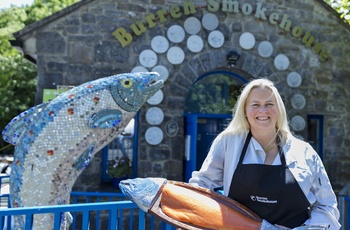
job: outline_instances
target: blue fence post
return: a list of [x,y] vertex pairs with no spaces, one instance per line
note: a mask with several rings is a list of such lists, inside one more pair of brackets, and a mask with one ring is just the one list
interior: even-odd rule
[[145,230],[145,225],[146,219],[145,215],[146,216],[145,212],[140,209],[139,210],[139,224],[138,222],[139,227],[138,230]]
[[[119,229],[123,229],[122,221],[123,215],[123,210],[129,210],[130,212],[129,216],[124,215],[124,218],[129,218],[130,229],[136,229],[134,225],[135,215],[138,215],[138,230],[146,230],[146,213],[137,207],[137,205],[128,200],[124,200],[125,196],[121,193],[88,192],[72,192],[71,195],[73,204],[68,204],[48,206],[23,207],[15,208],[10,208],[9,194],[0,194],[0,200],[7,198],[7,208],[0,210],[0,229],[5,229],[9,230],[12,229],[13,221],[13,216],[22,215],[24,216],[25,224],[25,229],[31,230],[35,218],[40,218],[40,214],[54,215],[53,229],[56,230],[60,229],[61,222],[65,213],[70,212],[73,217],[73,222],[69,229],[76,230],[77,226],[78,213],[83,215],[82,216],[81,230],[88,230],[90,226],[90,213],[95,212],[96,214],[96,230],[100,229],[100,220],[101,222],[100,214],[102,210],[109,212],[108,221],[108,225],[109,229],[116,229],[117,224]],[[151,215],[149,224],[153,230],[155,226],[154,225],[155,217]],[[78,204],[78,197],[85,197],[85,202],[87,203]],[[162,230],[165,225],[166,229],[173,230],[174,228],[162,222]],[[98,202],[92,203],[88,203],[96,201]]]

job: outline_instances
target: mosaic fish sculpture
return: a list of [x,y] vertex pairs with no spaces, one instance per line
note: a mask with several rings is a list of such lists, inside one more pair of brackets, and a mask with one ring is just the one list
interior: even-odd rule
[[[4,140],[15,145],[14,161],[11,167],[10,184],[10,200],[13,207],[21,207],[68,204],[70,200],[70,192],[76,180],[80,174],[87,166],[95,154],[119,135],[143,104],[164,85],[158,73],[145,72],[147,73],[128,73],[111,76],[88,82],[73,88],[59,95],[50,102],[41,104],[18,115],[6,126],[2,133]],[[33,229],[38,230],[52,229],[53,223],[53,217],[50,213],[45,215],[34,216]],[[16,229],[24,229],[24,217],[15,217]],[[62,215],[61,228],[67,224],[66,215]]]
[[[192,185],[187,183],[167,180],[163,178],[136,178],[121,181],[119,187],[128,199],[132,200],[139,208],[146,212],[150,212],[165,221],[181,229],[192,230],[209,229],[232,230],[286,230],[286,229],[269,223],[268,221],[261,219],[258,215],[239,203],[229,198],[211,190]],[[301,226],[293,229],[298,230],[326,230],[327,228],[323,226]]]

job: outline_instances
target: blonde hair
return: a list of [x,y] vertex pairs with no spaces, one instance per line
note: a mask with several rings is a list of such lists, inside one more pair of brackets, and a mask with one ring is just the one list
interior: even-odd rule
[[245,109],[246,101],[252,89],[257,88],[266,88],[271,90],[276,100],[279,114],[276,124],[276,128],[277,134],[283,143],[286,139],[288,134],[292,134],[289,127],[288,119],[284,103],[278,91],[273,82],[269,80],[264,78],[259,78],[261,79],[256,79],[251,81],[243,88],[242,92],[237,101],[233,109],[233,118],[227,127],[221,134],[223,135],[229,133],[233,134],[243,132],[250,131],[250,125],[245,115]]

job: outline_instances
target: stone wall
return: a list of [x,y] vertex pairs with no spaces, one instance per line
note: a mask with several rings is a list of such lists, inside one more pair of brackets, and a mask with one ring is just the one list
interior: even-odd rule
[[[145,114],[150,105],[143,106],[139,113],[138,142],[138,177],[158,176],[176,180],[183,180],[184,136],[184,103],[188,90],[198,77],[209,71],[223,69],[237,73],[248,79],[262,77],[267,77],[275,82],[285,101],[289,117],[299,115],[306,119],[307,114],[324,115],[324,163],[335,189],[340,190],[350,178],[350,156],[347,150],[350,146],[349,139],[349,113],[347,101],[350,93],[350,64],[349,51],[350,27],[341,22],[330,8],[321,1],[282,1],[266,0],[261,2],[260,10],[254,1],[238,1],[241,9],[237,12],[225,12],[220,8],[214,13],[220,20],[218,30],[223,33],[225,41],[221,48],[213,48],[206,42],[202,51],[198,53],[192,53],[186,47],[186,41],[179,44],[185,50],[185,59],[181,65],[174,65],[168,62],[165,54],[158,55],[158,64],[164,65],[169,70],[169,77],[164,86],[164,99],[158,106],[164,111],[165,117],[163,123],[158,126],[164,130],[167,121],[174,120],[179,124],[179,131],[175,137],[166,136],[160,145],[152,146],[145,142],[144,133],[149,126],[145,119]],[[133,41],[124,48],[112,33],[118,28],[123,27],[130,32],[130,25],[161,9],[169,10],[173,6],[181,6],[183,1],[150,0],[146,1],[106,0],[84,1],[74,10],[67,9],[53,20],[48,21],[24,35],[18,34],[24,38],[36,37],[36,47],[38,70],[38,90],[36,102],[41,102],[43,88],[54,88],[58,85],[77,85],[87,81],[114,74],[131,71],[133,67],[139,66],[139,54],[146,49],[151,49],[150,42],[155,35],[166,35],[167,28],[175,24],[183,26],[184,22],[190,15],[200,19],[209,11],[206,9],[207,1],[193,1],[196,6],[196,13],[189,15],[182,15],[176,19],[168,15],[164,23],[159,22],[140,36],[133,36]],[[97,155],[95,162],[90,165],[76,184],[80,190],[96,190],[96,179],[100,174],[98,168],[101,161],[101,155]],[[243,32],[251,32],[257,41],[252,49],[247,50],[240,47],[239,39]],[[261,57],[258,52],[258,44],[263,41],[269,41],[273,46],[273,54],[269,57]],[[296,88],[288,87],[287,76],[292,71],[299,73],[302,78],[302,84]],[[285,54],[289,60],[289,66],[283,70],[277,70],[274,61],[278,54]],[[294,94],[302,94],[306,100],[306,106],[302,109],[292,108],[291,101]],[[241,56],[234,67],[229,67],[225,57],[232,50],[238,52]],[[309,31],[315,38],[315,42],[309,47],[298,32],[305,34]],[[285,14],[291,22],[290,31],[281,25]],[[199,34],[207,42],[209,32],[202,29]],[[302,137],[307,137],[307,129],[295,133]],[[271,15],[280,15],[279,20],[274,21]],[[249,6],[253,7],[253,12],[249,14]],[[322,44],[322,49],[314,44],[318,43]],[[263,15],[262,8],[267,8]],[[329,56],[322,51],[328,51]]]

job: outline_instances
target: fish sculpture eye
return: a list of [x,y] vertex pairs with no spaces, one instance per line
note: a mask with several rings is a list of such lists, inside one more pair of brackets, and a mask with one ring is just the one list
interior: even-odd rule
[[133,82],[132,81],[131,79],[125,79],[123,80],[122,81],[122,86],[125,88],[130,88],[131,87]]

